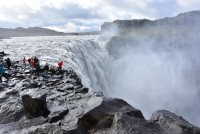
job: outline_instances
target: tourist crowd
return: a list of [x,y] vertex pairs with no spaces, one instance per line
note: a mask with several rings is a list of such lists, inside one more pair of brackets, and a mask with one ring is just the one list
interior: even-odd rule
[[[33,57],[26,59],[25,56],[22,60],[22,64],[21,66],[22,70],[25,70],[27,66],[27,65],[31,67],[31,72],[32,70],[33,74],[38,75],[42,74],[43,77],[48,78],[49,76],[49,71],[52,75],[55,74],[56,72],[60,72],[58,73],[62,74],[62,71],[63,61],[58,62],[58,66],[56,69],[56,67],[52,65],[49,68],[49,64],[47,62],[44,67],[41,67],[40,62],[40,61],[37,57]],[[11,60],[8,58],[6,59],[5,60],[0,62],[0,83],[2,83],[2,76],[4,76],[7,80],[7,81],[9,80],[9,76],[10,74],[5,73],[6,68],[9,71],[10,70],[12,65]],[[13,66],[13,70],[14,70],[13,73],[13,75],[16,75],[16,70],[16,66]]]

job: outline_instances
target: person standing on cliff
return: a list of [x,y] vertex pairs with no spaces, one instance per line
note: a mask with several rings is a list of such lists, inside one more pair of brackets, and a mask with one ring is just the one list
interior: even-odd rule
[[29,57],[28,61],[30,66],[31,59]]
[[39,63],[39,59],[35,56],[34,61],[34,68],[36,65],[36,63]]
[[30,60],[31,67],[34,68],[34,58],[33,56]]
[[22,63],[26,65],[26,58],[24,57],[22,61]]
[[60,70],[62,70],[63,61],[60,61],[58,64],[58,70],[62,71]]
[[2,83],[2,76],[4,76],[7,80],[8,81],[9,80],[5,74],[5,70],[2,64],[0,66],[0,83]]
[[24,57],[22,61],[23,65],[22,63],[22,69],[25,70],[26,68],[26,58]]
[[38,75],[39,75],[40,70],[40,66],[39,62],[36,62],[35,65],[36,71],[35,69],[35,74]]
[[6,64],[8,68],[9,69],[10,69],[11,63],[10,59],[8,57],[6,60]]
[[44,77],[48,78],[48,75],[49,67],[47,63],[46,64],[44,67]]

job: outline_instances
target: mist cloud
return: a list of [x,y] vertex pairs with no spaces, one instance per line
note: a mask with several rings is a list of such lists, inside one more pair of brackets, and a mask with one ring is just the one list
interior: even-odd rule
[[146,118],[149,118],[153,112],[159,109],[167,109],[181,116],[182,116],[190,122],[198,126],[200,118],[199,113],[200,107],[198,106],[200,91],[200,82],[199,78],[200,74],[199,70],[200,66],[199,55],[200,51],[198,43],[200,39],[199,34],[199,26],[189,26],[189,30],[187,26],[175,26],[168,24],[169,26],[162,27],[162,26],[153,27],[153,30],[149,28],[132,29],[131,33],[127,32],[125,35],[122,34],[111,39],[107,44],[107,49],[112,58],[111,59],[111,73],[109,73],[108,81],[109,87],[109,96],[123,98],[135,107],[141,109]]

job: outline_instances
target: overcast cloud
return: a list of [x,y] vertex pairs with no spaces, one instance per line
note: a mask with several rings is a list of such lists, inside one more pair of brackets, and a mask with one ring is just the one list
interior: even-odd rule
[[96,31],[100,30],[100,26],[103,22],[108,21],[113,21],[117,19],[139,19],[143,18],[152,19],[175,16],[179,13],[194,10],[199,10],[200,6],[200,0],[122,0],[60,0],[7,0],[0,2],[0,27],[7,27],[11,28],[20,27],[36,27],[34,26],[44,27],[60,31],[67,32],[77,32],[92,31]]

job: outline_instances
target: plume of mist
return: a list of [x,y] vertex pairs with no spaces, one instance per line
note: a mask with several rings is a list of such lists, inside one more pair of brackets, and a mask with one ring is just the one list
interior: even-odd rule
[[153,112],[159,109],[166,109],[184,117],[192,123],[196,125],[200,125],[200,114],[199,116],[200,106],[197,104],[200,100],[200,44],[199,28],[195,27],[180,26],[174,27],[161,26],[154,28],[149,27],[143,28],[136,28],[122,33],[110,39],[107,44],[107,49],[112,59],[113,64],[110,68],[111,72],[108,82],[110,88],[109,95],[115,97],[123,98],[136,108],[140,109],[147,118],[149,118]]

